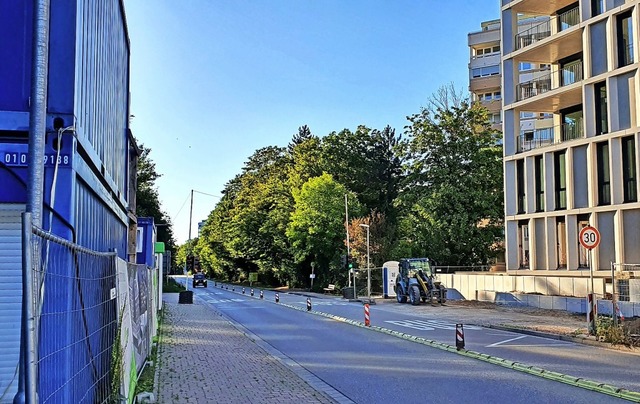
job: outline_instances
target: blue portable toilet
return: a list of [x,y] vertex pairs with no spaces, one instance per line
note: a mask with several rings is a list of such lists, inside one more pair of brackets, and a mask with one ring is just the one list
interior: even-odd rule
[[153,217],[143,217],[138,219],[136,238],[136,263],[147,265],[148,267],[155,268],[155,244],[157,236],[157,229],[155,225]]
[[383,297],[386,298],[392,297],[396,297],[395,288],[396,279],[398,275],[399,265],[399,261],[388,261],[383,264],[382,272],[383,286]]

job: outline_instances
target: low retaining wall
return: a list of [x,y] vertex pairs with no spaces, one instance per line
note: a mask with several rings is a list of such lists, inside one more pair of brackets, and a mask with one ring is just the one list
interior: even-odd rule
[[[586,297],[588,293],[590,281],[588,277],[512,275],[502,274],[466,274],[439,274],[440,281],[449,289],[448,298],[452,299],[461,298],[470,300],[487,301],[501,304],[526,306],[547,309],[568,311],[574,313],[587,313]],[[640,317],[640,302],[618,302],[620,313],[626,317]],[[594,278],[594,289],[596,296],[604,296],[611,284],[607,284],[605,278]],[[597,299],[597,309],[600,314],[612,315],[612,300]]]

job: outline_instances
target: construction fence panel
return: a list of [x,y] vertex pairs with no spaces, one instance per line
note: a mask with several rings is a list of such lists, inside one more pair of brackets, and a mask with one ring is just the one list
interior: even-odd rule
[[26,381],[35,385],[40,403],[104,403],[119,395],[120,383],[112,386],[113,366],[112,359],[118,327],[118,316],[116,280],[116,253],[91,251],[32,226],[32,236],[28,248],[32,255],[31,266],[34,303],[32,307],[35,326],[35,335],[31,342],[35,348],[35,380]]

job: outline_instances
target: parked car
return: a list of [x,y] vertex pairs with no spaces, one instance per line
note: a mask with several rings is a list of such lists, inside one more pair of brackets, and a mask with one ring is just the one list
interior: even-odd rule
[[207,280],[204,274],[204,273],[199,272],[201,273],[195,273],[193,276],[193,288],[194,288],[199,285],[202,286],[207,287]]

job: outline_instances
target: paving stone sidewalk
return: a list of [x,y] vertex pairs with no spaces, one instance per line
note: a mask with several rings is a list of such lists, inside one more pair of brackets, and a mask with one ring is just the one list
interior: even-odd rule
[[177,296],[165,295],[163,323],[161,327],[161,340],[158,353],[157,402],[165,404],[182,403],[333,403],[333,400],[316,390],[287,366],[266,352],[251,339],[236,328],[218,312],[195,301],[194,304],[177,304]]

